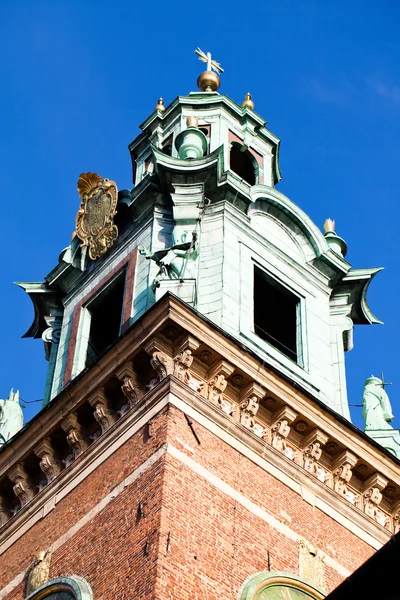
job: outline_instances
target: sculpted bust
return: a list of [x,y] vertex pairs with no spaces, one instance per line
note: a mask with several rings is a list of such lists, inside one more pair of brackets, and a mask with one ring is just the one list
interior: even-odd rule
[[16,434],[23,426],[23,415],[21,407],[19,403],[19,391],[14,392],[12,388],[11,390],[8,399],[0,399],[0,447]]
[[381,379],[372,376],[365,381],[363,399],[363,409],[362,413],[365,424],[365,430],[373,430],[392,429],[392,426],[389,424],[394,418],[388,396],[383,386],[383,383]]

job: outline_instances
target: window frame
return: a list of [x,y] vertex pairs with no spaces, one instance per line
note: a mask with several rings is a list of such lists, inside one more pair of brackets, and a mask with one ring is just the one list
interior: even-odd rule
[[[254,261],[253,262],[253,331],[256,336],[277,350],[296,364],[303,367],[302,360],[302,346],[301,323],[302,317],[301,302],[302,298],[286,285],[285,285],[275,277],[274,277],[268,272]],[[270,286],[276,283],[276,287],[281,294],[279,287],[282,288],[288,292],[296,301],[295,320],[295,348],[296,359],[292,358],[289,354],[279,349],[279,347],[256,333],[255,307],[255,283],[256,269],[265,274],[265,278]],[[280,345],[284,346],[283,342],[276,338],[276,340]],[[273,337],[268,331],[265,331],[266,335]],[[272,279],[272,284],[267,281]],[[289,347],[288,351],[292,351]]]
[[327,594],[326,590],[320,588],[311,582],[296,575],[289,572],[279,571],[266,571],[259,572],[249,577],[243,585],[239,593],[239,600],[256,600],[258,595],[266,588],[280,586],[291,587],[307,594],[314,600],[323,600]]
[[[232,140],[229,145],[229,169],[232,174],[245,183],[251,187],[260,183],[260,167],[257,160],[248,147],[244,152],[240,151],[243,146],[243,141]],[[243,155],[247,155],[250,159],[253,165],[255,182],[252,184],[240,176],[236,171],[232,169],[231,164],[231,153],[233,147],[236,147]]]
[[[308,380],[309,365],[306,322],[307,302],[305,291],[297,286],[288,276],[285,272],[280,271],[276,266],[266,262],[263,258],[241,241],[240,246],[240,312],[239,327],[240,335],[253,344],[275,363],[279,364],[302,379]],[[300,300],[297,309],[296,336],[297,362],[290,358],[270,343],[256,334],[254,326],[254,269],[255,265]]]
[[[95,360],[88,365],[87,358],[90,335],[91,319],[90,305],[100,296],[107,291],[108,288],[114,284],[119,277],[124,277],[124,288],[122,296],[122,303],[120,319],[119,333],[116,339],[124,332],[122,330],[124,314],[124,304],[126,292],[127,266],[125,264],[124,267],[114,274],[103,286],[87,299],[87,300],[81,307],[75,352],[75,356],[77,359],[74,364],[72,372],[72,378],[95,362]],[[98,355],[99,357],[102,353],[101,351]]]
[[78,576],[72,575],[73,576],[55,578],[45,583],[26,597],[25,600],[42,600],[51,594],[59,592],[68,592],[77,600],[93,600],[93,593],[90,584],[83,578]]

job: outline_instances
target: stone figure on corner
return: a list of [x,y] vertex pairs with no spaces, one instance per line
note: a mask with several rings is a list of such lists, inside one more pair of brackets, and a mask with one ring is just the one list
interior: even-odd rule
[[12,388],[11,390],[8,399],[0,399],[0,447],[16,434],[23,426],[23,416],[22,409],[19,403],[19,391],[14,392]]
[[400,435],[399,430],[393,428],[390,423],[394,418],[390,402],[387,394],[384,388],[383,381],[376,377],[372,376],[365,381],[362,405],[362,414],[365,425],[364,430],[369,436],[400,458]]
[[363,417],[365,424],[365,430],[392,429],[391,425],[389,424],[394,418],[388,396],[383,386],[382,380],[373,376],[372,376],[365,381],[363,397]]

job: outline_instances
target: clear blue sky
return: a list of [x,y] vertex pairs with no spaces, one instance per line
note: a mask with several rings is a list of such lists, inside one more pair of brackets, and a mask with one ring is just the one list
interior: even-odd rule
[[[194,91],[201,66],[193,52],[196,47],[211,51],[224,68],[221,91],[240,103],[246,91],[252,92],[256,111],[267,120],[269,128],[281,138],[281,167],[284,178],[277,188],[291,198],[320,226],[328,215],[336,219],[338,232],[349,244],[348,260],[356,267],[385,267],[371,285],[369,296],[371,308],[386,325],[355,327],[355,348],[346,356],[350,403],[360,403],[365,377],[384,371],[386,379],[394,382],[388,392],[400,427],[399,322],[399,207],[400,173],[398,148],[400,136],[400,5],[398,0],[332,0],[271,0],[203,2],[69,1],[3,0],[0,27],[1,142],[0,169],[2,193],[1,238],[2,242],[0,396],[5,398],[13,385],[27,401],[43,397],[46,366],[42,341],[20,338],[32,322],[33,312],[29,298],[11,282],[16,280],[39,281],[56,265],[60,251],[69,244],[79,203],[75,185],[81,171],[95,171],[116,181],[120,189],[132,187],[128,144],[139,133],[138,126],[151,113],[160,95],[167,104],[177,96]],[[26,408],[27,419],[40,407],[39,402]],[[361,425],[359,408],[352,411],[355,423]]]

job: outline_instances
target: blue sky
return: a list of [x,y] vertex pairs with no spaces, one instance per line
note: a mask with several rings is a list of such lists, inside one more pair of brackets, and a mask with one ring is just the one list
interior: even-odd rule
[[[139,132],[138,126],[151,113],[160,95],[167,103],[196,89],[196,79],[202,68],[193,52],[196,47],[211,51],[224,68],[221,91],[240,103],[248,90],[252,93],[256,111],[267,120],[267,126],[281,138],[281,166],[283,178],[277,189],[289,196],[320,226],[328,215],[336,219],[338,232],[350,246],[347,258],[354,267],[386,267],[373,281],[369,293],[370,306],[385,326],[356,326],[354,349],[346,356],[350,403],[360,404],[364,378],[382,371],[393,384],[388,390],[400,427],[400,379],[398,375],[400,324],[398,316],[399,280],[399,206],[400,170],[397,155],[400,136],[400,39],[398,33],[400,6],[397,0],[376,2],[368,0],[278,0],[186,3],[178,2],[77,1],[3,0],[0,24],[0,80],[2,87],[0,103],[0,173],[2,186],[0,323],[2,335],[0,363],[0,397],[7,397],[10,387],[19,388],[23,399],[32,400],[42,398],[47,365],[41,340],[20,339],[31,323],[34,312],[29,299],[12,281],[40,281],[54,267],[61,250],[68,245],[79,203],[75,185],[80,172],[95,171],[116,181],[120,189],[131,187],[131,168],[127,145]],[[27,405],[26,418],[30,418],[41,403]],[[352,408],[354,422],[361,426],[360,408]]]

